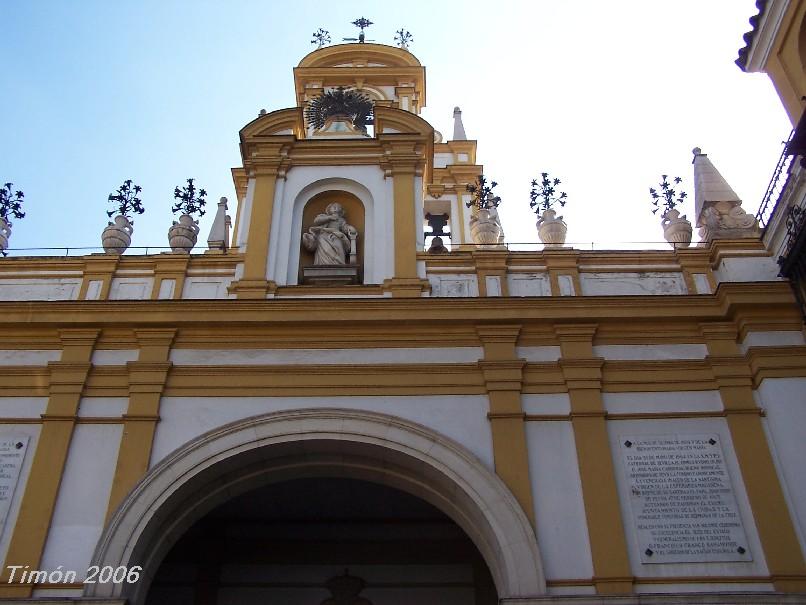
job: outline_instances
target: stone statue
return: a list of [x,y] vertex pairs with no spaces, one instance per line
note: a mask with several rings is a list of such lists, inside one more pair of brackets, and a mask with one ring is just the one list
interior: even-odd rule
[[357,229],[346,221],[344,217],[344,210],[341,204],[335,202],[330,204],[325,208],[325,213],[317,215],[306,233],[302,234],[302,245],[309,251],[314,252],[314,265],[337,265],[356,264],[356,241],[358,234]]

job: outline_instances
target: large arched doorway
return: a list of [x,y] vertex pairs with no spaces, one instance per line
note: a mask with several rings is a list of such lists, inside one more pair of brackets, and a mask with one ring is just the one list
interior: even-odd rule
[[344,592],[344,602],[361,598],[373,605],[416,603],[420,605],[495,605],[498,600],[489,571],[471,540],[448,516],[424,501],[402,491],[369,482],[331,477],[320,477],[287,481],[258,488],[224,503],[195,523],[175,545],[160,565],[146,599],[146,605],[222,605],[234,603],[281,603],[285,605],[317,605]]
[[198,521],[222,505],[254,490],[290,481],[314,478],[354,479],[398,490],[424,501],[445,514],[468,536],[486,563],[500,599],[545,595],[545,581],[534,531],[518,502],[501,480],[463,447],[428,428],[387,415],[346,409],[306,409],[280,412],[246,419],[209,432],[170,454],[146,475],[114,514],[99,541],[92,563],[101,566],[143,566],[141,581],[134,583],[87,585],[85,596],[128,598],[130,605],[144,605],[150,587],[167,555]]

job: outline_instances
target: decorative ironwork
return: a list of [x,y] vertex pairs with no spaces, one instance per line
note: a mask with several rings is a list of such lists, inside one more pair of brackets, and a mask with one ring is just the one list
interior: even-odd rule
[[472,199],[466,202],[468,208],[476,207],[480,210],[493,208],[497,208],[501,202],[501,198],[494,195],[493,190],[498,184],[494,180],[488,183],[485,176],[482,174],[477,177],[476,182],[466,186],[466,190],[472,194]]
[[789,152],[789,148],[795,131],[793,129],[786,141],[782,141],[783,149],[775,168],[756,215],[756,217],[760,225],[766,227],[773,214],[789,180],[789,169],[793,160],[793,156]]
[[[343,41],[357,41],[358,43],[362,43],[366,42],[364,30],[374,23],[367,19],[362,16],[362,17],[351,23],[360,29],[359,38],[343,38]],[[369,40],[371,42],[375,40]]]
[[311,101],[305,111],[305,116],[311,126],[315,129],[321,129],[329,117],[340,115],[349,117],[356,128],[365,131],[367,126],[373,123],[373,105],[371,100],[366,96],[354,90],[346,90],[342,86],[333,90],[329,90]]
[[321,48],[326,45],[331,43],[331,39],[330,35],[328,31],[320,28],[312,34],[313,38],[311,41],[311,44],[317,44],[317,48]]
[[199,217],[205,214],[204,206],[206,205],[205,197],[207,194],[204,189],[197,190],[194,184],[194,179],[190,177],[187,181],[187,186],[182,188],[176,187],[174,193],[174,198],[178,200],[176,204],[172,207],[172,212],[176,213],[179,212],[183,214],[192,215],[198,213]]
[[680,190],[678,193],[673,186],[680,185],[682,181],[681,177],[674,177],[671,183],[667,181],[668,175],[662,175],[662,180],[659,184],[660,192],[654,188],[650,188],[649,191],[652,198],[653,215],[662,207],[664,208],[663,214],[668,211],[673,209],[678,205],[682,204],[687,196],[686,192]]
[[797,206],[793,206],[788,210],[785,223],[786,227],[787,238],[785,247],[782,256],[788,256],[792,250],[797,239],[804,226],[804,222],[806,222],[806,209]]
[[530,202],[530,206],[537,214],[550,209],[556,203],[562,207],[567,203],[567,194],[563,192],[556,196],[556,187],[562,183],[559,178],[551,178],[548,173],[542,172],[540,181],[534,179],[531,181]]
[[4,184],[0,189],[0,218],[3,218],[10,227],[13,224],[8,220],[10,216],[16,219],[21,219],[25,217],[25,213],[22,210],[22,204],[24,200],[24,193],[18,190],[15,193],[12,189],[13,183],[8,183]]
[[113,210],[107,212],[108,217],[115,215],[120,215],[131,219],[131,214],[144,214],[144,208],[142,205],[142,200],[137,196],[143,189],[138,185],[132,186],[133,181],[128,179],[117,189],[116,193],[110,193],[108,197],[108,202],[112,202],[116,205]]
[[394,39],[397,44],[397,46],[404,50],[408,50],[411,42],[413,42],[413,37],[411,33],[403,28],[399,29],[401,30],[397,30]]
[[784,253],[779,257],[778,262],[781,268],[780,275],[789,279],[789,280],[801,309],[802,316],[806,321],[806,208],[794,206],[787,211],[786,224],[787,233],[784,248]]

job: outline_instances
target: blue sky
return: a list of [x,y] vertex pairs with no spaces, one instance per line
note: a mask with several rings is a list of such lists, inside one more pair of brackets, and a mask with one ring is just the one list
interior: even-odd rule
[[509,241],[537,241],[533,218],[528,209],[528,180],[545,170],[561,178],[571,200],[564,210],[571,242],[620,242],[662,240],[658,217],[650,215],[648,190],[664,172],[682,176],[691,189],[691,147],[701,146],[743,199],[749,213],[757,208],[790,126],[767,76],[742,73],[733,63],[755,9],[753,0],[637,0],[614,3],[595,0],[467,2],[361,2],[177,1],[89,1],[3,0],[0,6],[4,24],[0,56],[5,91],[0,100],[4,142],[0,162],[0,178],[25,191],[27,218],[15,222],[11,248],[99,246],[109,194],[128,177],[142,186],[146,214],[136,219],[132,246],[165,246],[174,186],[193,176],[208,191],[211,210],[202,222],[201,244],[205,241],[216,201],[222,194],[235,201],[230,169],[239,165],[238,131],[264,108],[270,111],[294,105],[292,68],[312,49],[310,33],[323,26],[335,40],[357,33],[350,22],[363,15],[375,22],[367,37],[389,45],[401,25],[415,35],[411,50],[427,68],[428,104],[423,116],[449,138],[453,105],[461,105],[468,137],[479,139],[479,159],[488,175],[500,182],[501,214]]

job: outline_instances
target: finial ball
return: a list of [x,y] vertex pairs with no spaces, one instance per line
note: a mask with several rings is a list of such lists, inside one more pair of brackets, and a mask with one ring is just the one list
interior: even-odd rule
[[696,147],[694,148],[693,148],[692,152],[695,156],[702,155],[702,151],[700,147]]

